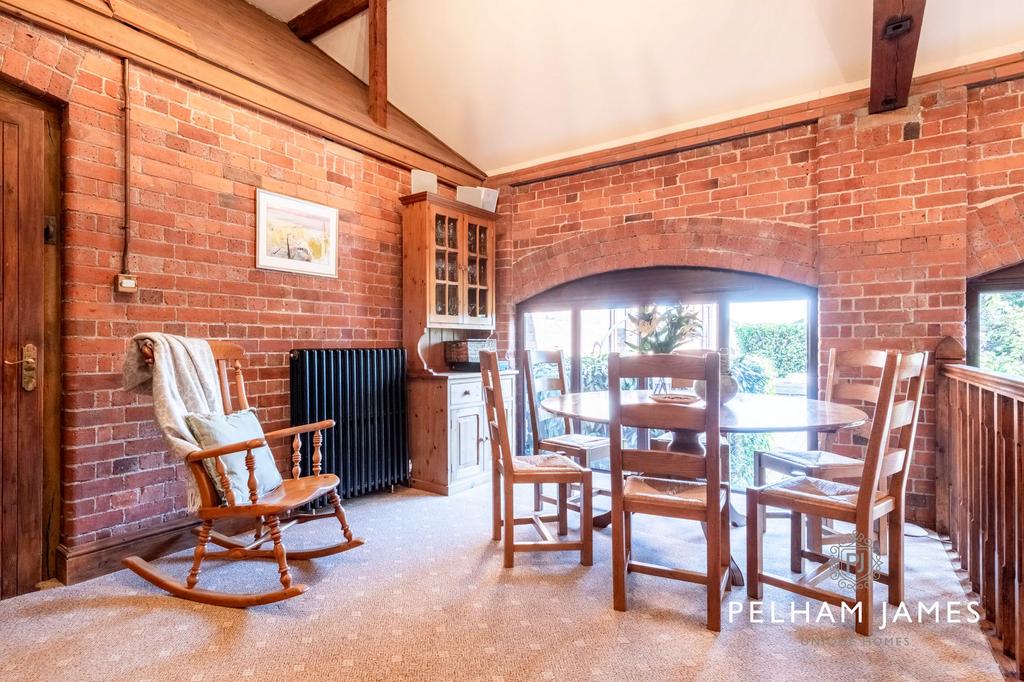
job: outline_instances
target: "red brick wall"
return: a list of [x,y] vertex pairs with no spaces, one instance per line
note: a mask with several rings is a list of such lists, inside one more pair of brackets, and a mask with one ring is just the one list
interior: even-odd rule
[[[715,266],[769,274],[819,286],[819,337],[823,357],[830,348],[888,347],[932,351],[944,335],[964,340],[966,275],[1018,262],[1024,255],[1024,80],[968,88],[966,77],[951,82],[933,81],[912,96],[909,108],[869,117],[864,109],[821,114],[816,123],[648,159],[506,188],[501,203],[506,239],[499,263],[504,269],[499,331],[503,344],[512,343],[514,303],[560,283],[608,269],[662,265]],[[910,489],[911,517],[920,523],[933,524],[935,467],[933,385],[929,382]]]
[[[31,92],[65,104],[64,327],[64,541],[73,545],[158,524],[184,514],[184,469],[168,456],[153,426],[150,405],[120,390],[120,368],[128,338],[139,331],[160,331],[233,340],[246,346],[250,396],[266,426],[273,428],[287,423],[287,351],[294,346],[398,345],[401,341],[400,195],[408,192],[408,173],[142,68],[134,67],[131,85],[133,155],[131,159],[133,212],[131,269],[139,275],[142,291],[136,296],[116,295],[111,282],[120,268],[124,152],[120,61],[66,39],[0,15],[1,76]],[[255,192],[257,187],[335,206],[340,210],[338,280],[255,270]]]
[[[884,115],[842,114],[819,119],[818,169],[819,237],[819,335],[823,361],[828,349],[890,348],[931,351],[947,335],[964,341],[966,192],[966,92],[961,88],[913,97],[909,107]],[[908,494],[911,519],[928,524],[934,523],[935,433],[934,382],[928,381]]]
[[968,116],[967,142],[968,204],[968,236],[967,273],[972,276],[1024,261],[1024,80],[1013,80],[968,90],[967,102]]

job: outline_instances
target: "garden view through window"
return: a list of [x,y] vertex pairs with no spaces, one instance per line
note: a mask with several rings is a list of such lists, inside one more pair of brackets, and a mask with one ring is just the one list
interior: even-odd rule
[[[764,291],[732,292],[708,296],[680,290],[674,298],[665,293],[655,299],[660,311],[681,304],[684,311],[694,314],[700,321],[700,331],[678,347],[682,349],[728,349],[734,378],[743,392],[791,395],[813,395],[817,384],[808,365],[814,330],[814,297],[802,289],[776,299],[766,299]],[[633,353],[637,341],[636,316],[651,300],[631,305],[604,305],[584,299],[566,301],[566,306],[542,305],[520,310],[519,340],[521,349],[557,349],[563,352],[570,392],[608,390],[607,364],[609,352]],[[731,434],[731,476],[733,488],[741,490],[753,482],[753,454],[756,449],[792,448],[805,449],[808,445],[805,433],[784,434]],[[540,424],[541,439],[561,434],[564,428],[562,419],[542,412]],[[529,415],[524,409],[521,421],[524,451],[532,453],[533,439]],[[574,425],[581,433],[607,436],[607,425],[584,422]],[[624,429],[626,446],[635,446],[639,435],[635,429]],[[558,371],[553,366],[539,367],[538,376]],[[628,291],[618,290],[612,298],[629,299]],[[607,462],[591,464],[597,471],[607,467]],[[648,437],[657,438],[661,432],[651,431]],[[643,300],[643,293],[638,293],[633,300]]]
[[978,361],[981,368],[1024,377],[1024,290],[1017,291],[1003,291],[983,292],[979,294],[979,348]]

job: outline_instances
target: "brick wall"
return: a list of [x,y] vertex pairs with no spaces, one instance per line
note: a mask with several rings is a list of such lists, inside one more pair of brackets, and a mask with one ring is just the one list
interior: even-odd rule
[[1024,80],[1012,80],[967,90],[968,129],[967,133],[968,215],[968,237],[967,270],[969,277],[1024,261]]
[[[713,266],[768,274],[819,287],[819,338],[823,358],[830,348],[888,347],[930,351],[947,335],[964,342],[966,276],[1021,261],[1024,256],[1024,79],[974,87],[967,71],[929,79],[916,88],[908,108],[872,117],[855,103],[817,107],[814,123],[796,122],[787,128],[651,158],[505,187],[500,209],[506,238],[499,262],[508,285],[501,290],[499,337],[506,346],[514,337],[514,305],[523,299],[569,280],[610,269],[659,265]],[[935,475],[933,381],[929,381],[910,489],[911,518],[923,524],[933,524]],[[988,64],[977,80],[991,76]]]
[[[408,173],[145,69],[134,66],[131,84],[133,155],[131,159],[133,216],[131,269],[138,274],[142,290],[137,296],[116,295],[111,283],[120,266],[124,158],[121,73],[119,60],[0,14],[1,76],[28,91],[65,104],[64,327],[64,541],[72,545],[159,524],[184,514],[184,470],[167,455],[153,424],[150,405],[120,390],[120,367],[128,339],[139,331],[158,331],[234,340],[246,347],[250,398],[269,429],[287,424],[287,351],[294,346],[398,345],[401,341],[400,195],[408,192]],[[255,270],[255,192],[257,187],[334,206],[340,210],[338,280]]]

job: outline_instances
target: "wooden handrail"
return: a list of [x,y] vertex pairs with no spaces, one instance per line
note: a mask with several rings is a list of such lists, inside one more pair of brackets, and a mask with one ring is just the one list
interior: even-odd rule
[[955,379],[981,388],[985,388],[1001,395],[1012,397],[1019,400],[1024,400],[1024,377],[1017,376],[985,369],[965,364],[947,364],[942,367],[942,374],[951,379]]
[[963,346],[953,339],[945,339],[937,351],[936,429],[937,451],[937,525],[940,533],[947,535],[961,568],[967,572],[971,591],[978,595],[986,617],[1006,654],[1016,659],[1019,673],[1024,654],[1024,590],[1020,589],[1024,573],[1024,524],[1017,522],[1018,509],[1024,505],[1024,378],[963,364]]

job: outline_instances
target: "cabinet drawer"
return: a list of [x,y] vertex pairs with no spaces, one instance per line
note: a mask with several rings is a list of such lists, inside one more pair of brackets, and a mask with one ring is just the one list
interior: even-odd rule
[[450,383],[449,388],[449,405],[453,407],[461,405],[476,405],[483,402],[482,384],[478,381],[466,382]]

